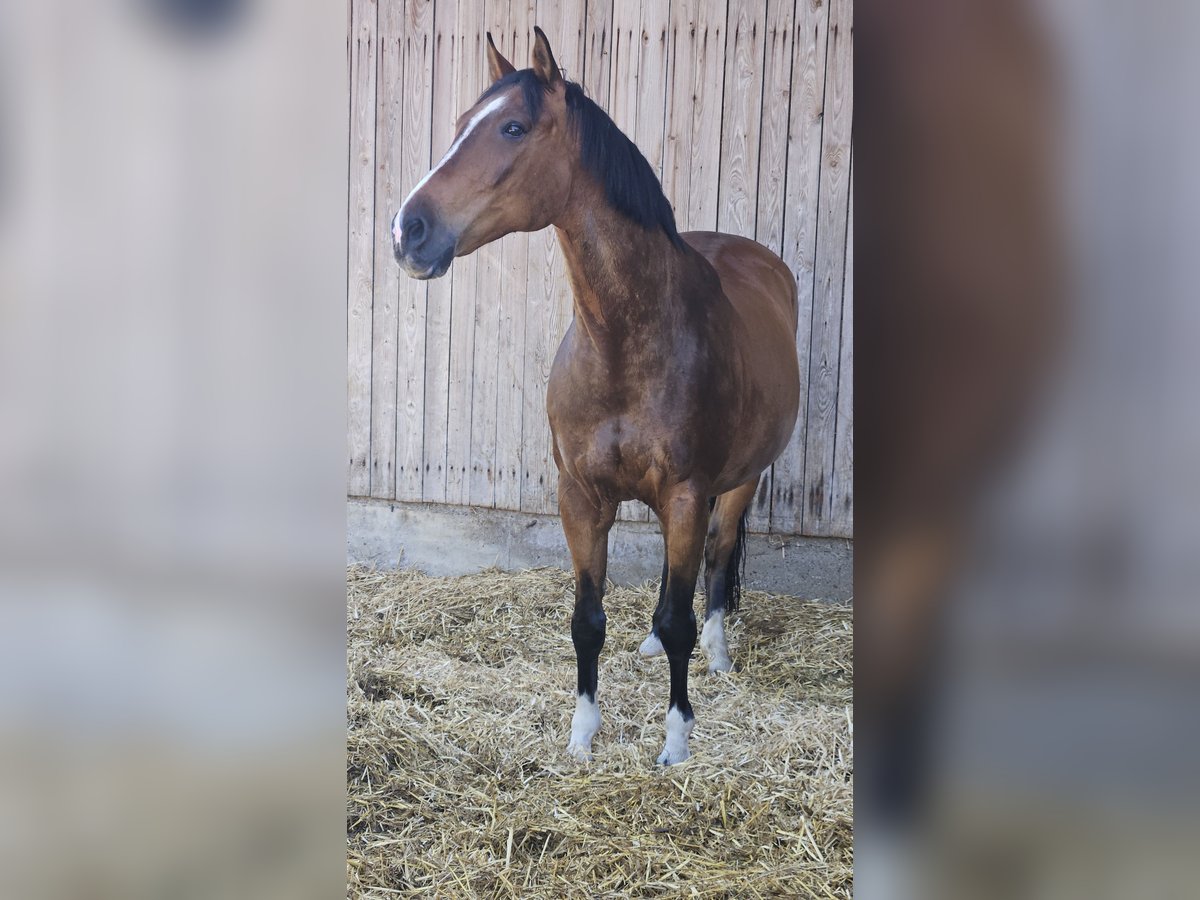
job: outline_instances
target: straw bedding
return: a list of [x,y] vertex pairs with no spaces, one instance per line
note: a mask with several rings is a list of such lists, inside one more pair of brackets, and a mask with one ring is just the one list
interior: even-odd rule
[[569,632],[572,586],[570,574],[549,569],[445,579],[407,571],[381,573],[355,567],[348,572],[348,896],[355,899],[412,896],[505,898],[620,897],[850,897],[851,885],[851,615],[846,607],[748,591],[727,630],[736,672],[709,676],[700,650],[693,661],[689,688],[697,717],[689,761],[664,770],[653,763],[663,743],[667,662],[638,655],[657,596],[657,585],[609,590],[605,599],[609,631],[601,659],[599,699],[603,718],[592,763],[578,764],[565,754],[574,702],[574,655]]

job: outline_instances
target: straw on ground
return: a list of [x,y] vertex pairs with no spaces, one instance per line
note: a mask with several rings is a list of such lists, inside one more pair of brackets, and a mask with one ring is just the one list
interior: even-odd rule
[[348,897],[414,897],[850,897],[851,884],[851,614],[846,607],[748,591],[729,625],[729,643],[738,671],[710,676],[698,653],[690,677],[697,720],[690,761],[665,770],[653,764],[663,739],[667,662],[639,656],[658,588],[608,589],[608,636],[601,660],[599,697],[603,718],[591,764],[575,763],[565,752],[574,702],[575,659],[570,637],[572,578],[553,569],[442,579],[407,571],[382,573],[354,567],[348,574]]

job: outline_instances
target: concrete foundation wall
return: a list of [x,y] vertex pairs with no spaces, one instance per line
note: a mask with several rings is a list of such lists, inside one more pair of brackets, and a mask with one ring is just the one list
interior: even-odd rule
[[[570,559],[558,517],[476,508],[354,499],[347,502],[347,561],[370,564],[380,568],[413,567],[432,575],[457,575],[475,572],[491,566],[510,571],[533,567],[550,566],[570,569]],[[753,534],[748,536],[746,582],[748,587],[808,598],[847,601],[852,597],[852,541],[840,538],[787,537]],[[617,521],[609,536],[609,578],[620,584],[635,584],[660,577],[663,556],[662,539],[657,524]]]

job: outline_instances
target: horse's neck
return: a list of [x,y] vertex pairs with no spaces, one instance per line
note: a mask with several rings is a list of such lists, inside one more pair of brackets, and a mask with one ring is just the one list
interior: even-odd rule
[[653,343],[665,332],[676,329],[685,315],[683,283],[687,275],[688,259],[661,229],[647,230],[629,222],[603,202],[579,205],[574,214],[555,226],[564,255],[574,296],[575,313],[587,336],[597,345]]

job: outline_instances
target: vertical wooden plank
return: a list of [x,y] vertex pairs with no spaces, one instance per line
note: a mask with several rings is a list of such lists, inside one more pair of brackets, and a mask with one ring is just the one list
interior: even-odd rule
[[792,94],[792,66],[793,10],[797,0],[768,0],[761,77],[762,83],[762,104],[756,192],[756,224],[754,238],[778,254],[783,252],[789,117]]
[[376,8],[374,0],[352,0],[350,49],[351,105],[348,192],[349,215],[347,293],[348,413],[348,446],[349,456],[348,493],[352,496],[368,496],[370,492],[371,367],[374,229],[376,66]]
[[718,229],[724,232],[754,238],[757,207],[759,141],[763,102],[763,55],[766,38],[765,24],[766,6],[759,0],[730,0],[727,25],[719,179]]
[[[768,0],[761,67],[762,101],[755,204],[755,239],[778,254],[782,253],[783,238],[788,122],[791,95],[792,33],[793,11],[796,0]],[[760,533],[769,531],[774,465],[763,473],[748,512],[748,530]]]
[[[498,307],[496,390],[494,488],[495,507],[519,510],[524,467],[524,447],[522,439],[524,408],[525,342],[525,321],[529,236],[519,233],[507,236],[498,242],[499,267],[494,271],[495,281],[481,275],[481,288],[492,294]],[[517,66],[524,66],[528,60],[534,16],[533,0],[489,0],[487,25],[502,52]]]
[[844,273],[845,266],[852,108],[852,0],[832,0],[830,11],[825,98],[825,121],[823,126],[809,373],[804,478],[804,501],[802,533],[812,535],[831,534],[831,510]]
[[370,493],[373,498],[395,499],[397,392],[397,308],[402,281],[411,281],[397,270],[391,251],[390,219],[402,198],[397,196],[400,189],[402,100],[405,93],[403,78],[403,3],[384,2],[377,10],[377,88],[375,150],[375,207],[371,371],[371,468]]
[[502,266],[500,244],[494,243],[480,248],[473,255],[477,272],[473,324],[474,331],[470,417],[469,466],[464,504],[477,507],[495,507],[496,429],[499,309],[500,305],[496,288]]
[[699,0],[695,25],[693,76],[693,95],[691,156],[689,168],[689,211],[688,228],[695,230],[715,230],[717,226],[722,115],[723,86],[725,69],[725,34],[728,9],[726,0]]
[[[451,340],[453,275],[428,283],[425,329],[426,338],[423,425],[423,482],[422,499],[427,502],[448,503],[448,437],[451,370]],[[433,10],[432,77],[431,92],[420,99],[429,103],[431,112],[431,163],[439,159],[453,141],[456,100],[454,85],[458,67],[457,52],[458,45],[456,0],[437,0]],[[403,186],[405,191],[412,189],[414,183]]]
[[612,28],[613,38],[610,65],[610,73],[607,111],[620,130],[630,136],[635,134],[637,118],[638,88],[637,81],[641,42],[641,12],[638,4],[626,2],[614,2]]
[[[526,334],[522,433],[523,455],[522,510],[547,514],[557,512],[557,470],[553,460],[550,434],[545,408],[545,394],[553,359],[573,316],[573,305],[555,232],[552,228],[529,236],[525,312]],[[572,81],[584,77],[585,88],[594,100],[601,102],[595,86],[602,82],[607,93],[607,82],[595,81],[606,69],[609,3],[590,6],[586,22],[583,9],[576,4],[567,9],[552,0],[542,0],[537,7],[537,22],[546,34],[561,68]],[[594,58],[585,61],[585,46],[595,47]]]
[[[473,354],[468,501],[473,507],[495,507],[497,381],[499,350],[500,307],[498,286],[503,265],[500,241],[480,247],[472,256],[477,266],[474,318],[475,332]],[[487,0],[483,0],[477,6],[480,16],[466,46],[468,55],[472,57],[471,77],[465,87],[464,109],[470,108],[473,101],[490,83],[486,62]]]
[[642,2],[641,7],[641,26],[637,81],[638,101],[636,128],[630,136],[647,159],[661,182],[663,170],[668,67],[668,31],[670,24],[669,3]]
[[[398,306],[396,411],[396,458],[395,497],[400,500],[419,501],[423,499],[424,459],[424,414],[427,329],[428,283],[401,276]],[[415,185],[431,165],[431,106],[429,101],[433,74],[433,0],[404,0],[400,31],[394,38],[403,42],[404,56],[400,175],[396,201],[388,209],[388,219],[380,218],[379,227],[385,231],[404,196],[404,185]],[[383,253],[391,272],[398,271],[391,253],[391,237],[389,233]],[[393,8],[398,11],[401,5],[398,1]]]
[[854,179],[852,150],[849,168],[849,195],[847,215],[845,270],[843,292],[834,461],[829,534],[848,538],[853,537],[853,266]]
[[606,109],[609,95],[613,2],[589,2],[586,14],[582,54],[576,68],[582,79],[581,83],[589,97]]
[[523,481],[521,493],[521,509],[535,513],[557,513],[557,470],[552,457],[549,427],[545,407],[545,394],[554,355],[562,335],[555,326],[558,284],[551,267],[559,252],[553,229],[547,229],[529,236],[528,264],[525,301],[526,347],[523,374],[522,438],[523,442]]
[[822,0],[797,0],[793,26],[791,91],[787,155],[782,257],[798,280],[799,323],[796,335],[802,385],[796,429],[787,448],[775,463],[772,485],[771,532],[787,534],[800,533],[803,520],[803,488],[808,370],[809,366],[819,185],[821,160],[821,137],[824,103],[828,10]]
[[[470,503],[472,460],[472,413],[475,352],[478,254],[455,259],[451,269],[452,297],[447,439],[447,503],[465,505]],[[483,88],[485,66],[481,37],[484,14],[483,0],[460,0],[455,4],[453,106],[451,113],[454,121],[473,104]]]
[[665,135],[662,180],[663,191],[674,208],[678,229],[682,231],[690,228],[689,184],[692,143],[692,129],[694,105],[694,88],[695,32],[699,0],[672,0],[670,12]]

